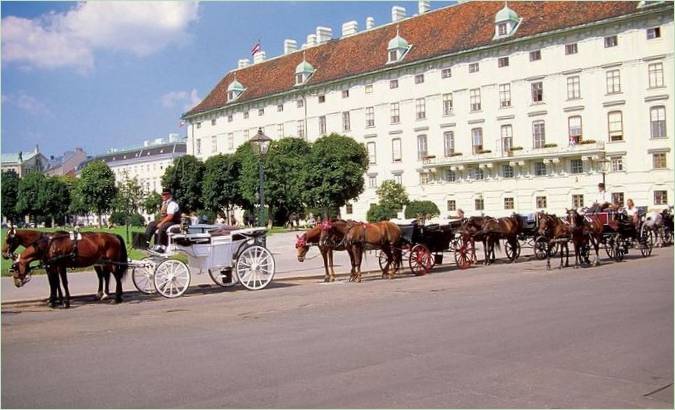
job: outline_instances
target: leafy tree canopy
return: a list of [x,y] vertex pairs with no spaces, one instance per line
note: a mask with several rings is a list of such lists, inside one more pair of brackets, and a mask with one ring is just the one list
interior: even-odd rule
[[161,195],[153,190],[145,197],[142,203],[142,207],[145,211],[145,212],[149,214],[153,214],[157,213],[160,209],[162,201]]
[[182,212],[189,213],[203,208],[202,201],[202,189],[204,170],[204,164],[194,156],[186,155],[176,159],[172,165],[167,168],[162,178],[162,183],[164,188],[168,188],[172,190],[173,196],[178,203]]
[[16,207],[16,211],[21,215],[28,215],[33,218],[37,217],[41,217],[45,215],[45,208],[46,206],[44,192],[46,182],[46,178],[42,173],[36,172],[31,172],[20,179],[18,186],[18,191]]
[[216,214],[224,210],[229,209],[235,205],[241,205],[243,201],[238,182],[240,173],[239,168],[239,164],[236,157],[230,154],[221,154],[208,158],[205,162],[205,167],[203,181],[202,201],[205,209]]
[[367,212],[366,218],[368,222],[377,222],[391,219],[397,216],[396,210],[387,207],[381,204],[372,204]]
[[76,196],[83,206],[88,210],[100,215],[108,211],[112,208],[113,203],[117,190],[115,184],[115,175],[105,162],[101,161],[93,161],[85,166],[81,173],[80,179],[76,189]]
[[440,210],[434,202],[427,200],[421,201],[410,201],[405,210],[405,218],[415,218],[419,216],[426,216],[427,214],[433,217],[440,215]]
[[392,180],[385,180],[377,190],[376,192],[379,198],[379,203],[387,208],[399,211],[409,202],[408,196],[404,187],[400,184]]
[[308,157],[311,151],[311,145],[301,138],[283,138],[271,144],[265,164],[265,203],[271,207],[270,214],[281,212],[285,215],[284,220],[291,213],[300,213],[304,210],[303,195],[305,188],[303,175],[306,171]]
[[19,182],[20,180],[17,173],[13,170],[3,171],[1,176],[2,202],[2,215],[9,220],[14,222],[18,220],[19,214],[16,209],[18,199],[19,187]]

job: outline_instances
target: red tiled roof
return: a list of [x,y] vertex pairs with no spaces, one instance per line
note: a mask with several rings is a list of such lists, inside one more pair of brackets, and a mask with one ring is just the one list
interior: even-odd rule
[[[427,13],[399,22],[400,35],[413,45],[403,61],[407,63],[493,44],[495,14],[504,6],[503,2],[468,2]],[[306,84],[317,84],[385,68],[387,60],[387,43],[396,35],[396,24],[379,27],[342,39],[337,39],[305,50],[307,60],[317,70]],[[512,2],[508,5],[523,19],[515,34],[507,39],[526,37],[551,31],[573,27],[628,14],[636,10],[638,1],[627,2],[609,1],[598,2],[556,1],[552,2]],[[240,102],[294,89],[294,69],[303,59],[303,52],[295,53],[237,70],[237,79],[247,89],[236,102]],[[222,107],[227,104],[227,87],[233,79],[233,72],[229,72],[217,85],[204,100],[185,115],[190,115]]]

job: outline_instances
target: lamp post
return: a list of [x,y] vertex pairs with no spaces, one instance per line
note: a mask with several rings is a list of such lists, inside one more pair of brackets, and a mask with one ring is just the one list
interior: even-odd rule
[[272,139],[266,136],[263,132],[261,127],[258,131],[249,141],[251,145],[254,153],[258,156],[259,162],[259,204],[258,225],[263,225],[264,207],[264,176],[263,161],[271,143]]
[[608,171],[608,165],[611,161],[611,159],[607,159],[604,155],[598,162],[600,163],[602,175],[602,181],[603,185],[605,184],[606,180],[606,174]]

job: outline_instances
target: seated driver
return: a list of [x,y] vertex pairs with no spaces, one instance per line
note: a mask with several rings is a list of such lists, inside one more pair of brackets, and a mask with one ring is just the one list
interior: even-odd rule
[[168,244],[168,240],[167,229],[172,225],[181,223],[181,218],[180,209],[178,203],[173,199],[171,191],[168,189],[164,189],[162,193],[162,199],[163,201],[160,210],[160,217],[159,221],[154,221],[149,224],[144,235],[149,240],[157,231],[157,236],[155,242],[155,250],[159,252],[163,252]]
[[611,208],[611,194],[605,190],[605,183],[598,183],[598,193],[591,209],[594,212],[602,211],[608,208]]

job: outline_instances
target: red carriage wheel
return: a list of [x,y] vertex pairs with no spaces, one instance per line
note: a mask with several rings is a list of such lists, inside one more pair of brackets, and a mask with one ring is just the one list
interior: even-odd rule
[[409,257],[409,265],[412,272],[417,276],[421,276],[429,273],[433,264],[432,256],[430,251],[425,245],[421,244],[417,244],[411,249]]
[[475,262],[474,257],[474,251],[473,242],[465,240],[460,240],[459,243],[455,250],[455,259],[457,266],[461,269],[465,269],[471,266],[471,264]]

